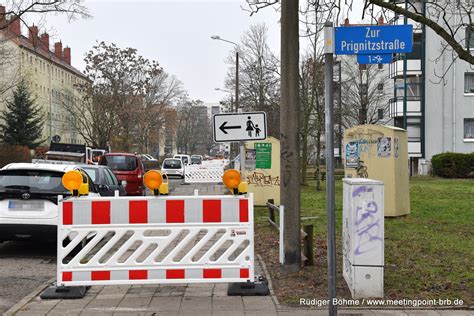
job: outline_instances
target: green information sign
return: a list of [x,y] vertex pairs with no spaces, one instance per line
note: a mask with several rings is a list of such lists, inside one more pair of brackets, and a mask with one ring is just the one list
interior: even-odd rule
[[255,143],[256,157],[256,168],[259,169],[271,169],[272,146],[272,144],[270,143]]

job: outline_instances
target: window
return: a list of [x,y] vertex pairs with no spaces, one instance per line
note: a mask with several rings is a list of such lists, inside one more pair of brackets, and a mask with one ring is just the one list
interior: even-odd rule
[[465,119],[464,120],[464,139],[474,139],[474,118],[467,118]]
[[465,84],[464,93],[474,93],[474,72],[467,72],[466,71],[464,80]]
[[466,47],[470,49],[474,49],[474,25],[473,25],[466,27]]

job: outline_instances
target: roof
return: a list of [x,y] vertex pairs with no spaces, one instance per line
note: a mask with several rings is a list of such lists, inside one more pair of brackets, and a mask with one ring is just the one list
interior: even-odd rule
[[81,77],[85,80],[89,80],[82,72],[58,57],[52,52],[48,49],[47,51],[41,48],[41,45],[33,45],[30,40],[26,37],[22,35],[16,37],[12,37],[11,40],[21,47],[22,47],[34,53],[39,55],[44,58],[49,60],[57,65],[70,71]]
[[41,170],[61,172],[65,172],[77,169],[79,167],[76,165],[52,164],[40,163],[10,163],[2,168],[1,170],[23,170],[27,169],[32,170]]

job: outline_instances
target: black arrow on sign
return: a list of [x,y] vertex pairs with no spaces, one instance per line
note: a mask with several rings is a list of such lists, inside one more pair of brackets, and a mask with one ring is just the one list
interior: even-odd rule
[[229,129],[241,129],[241,126],[227,126],[225,125],[229,122],[225,121],[219,128],[224,134],[228,134],[226,130]]

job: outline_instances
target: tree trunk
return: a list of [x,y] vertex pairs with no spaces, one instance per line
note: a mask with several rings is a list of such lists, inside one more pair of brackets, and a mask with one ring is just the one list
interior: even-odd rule
[[300,218],[300,176],[299,159],[300,155],[299,138],[299,21],[298,13],[299,9],[299,0],[282,0],[281,5],[281,106],[280,110],[281,140],[281,185],[280,189],[281,203],[285,206],[284,223],[284,244],[285,248],[283,273],[299,272],[301,263]]

